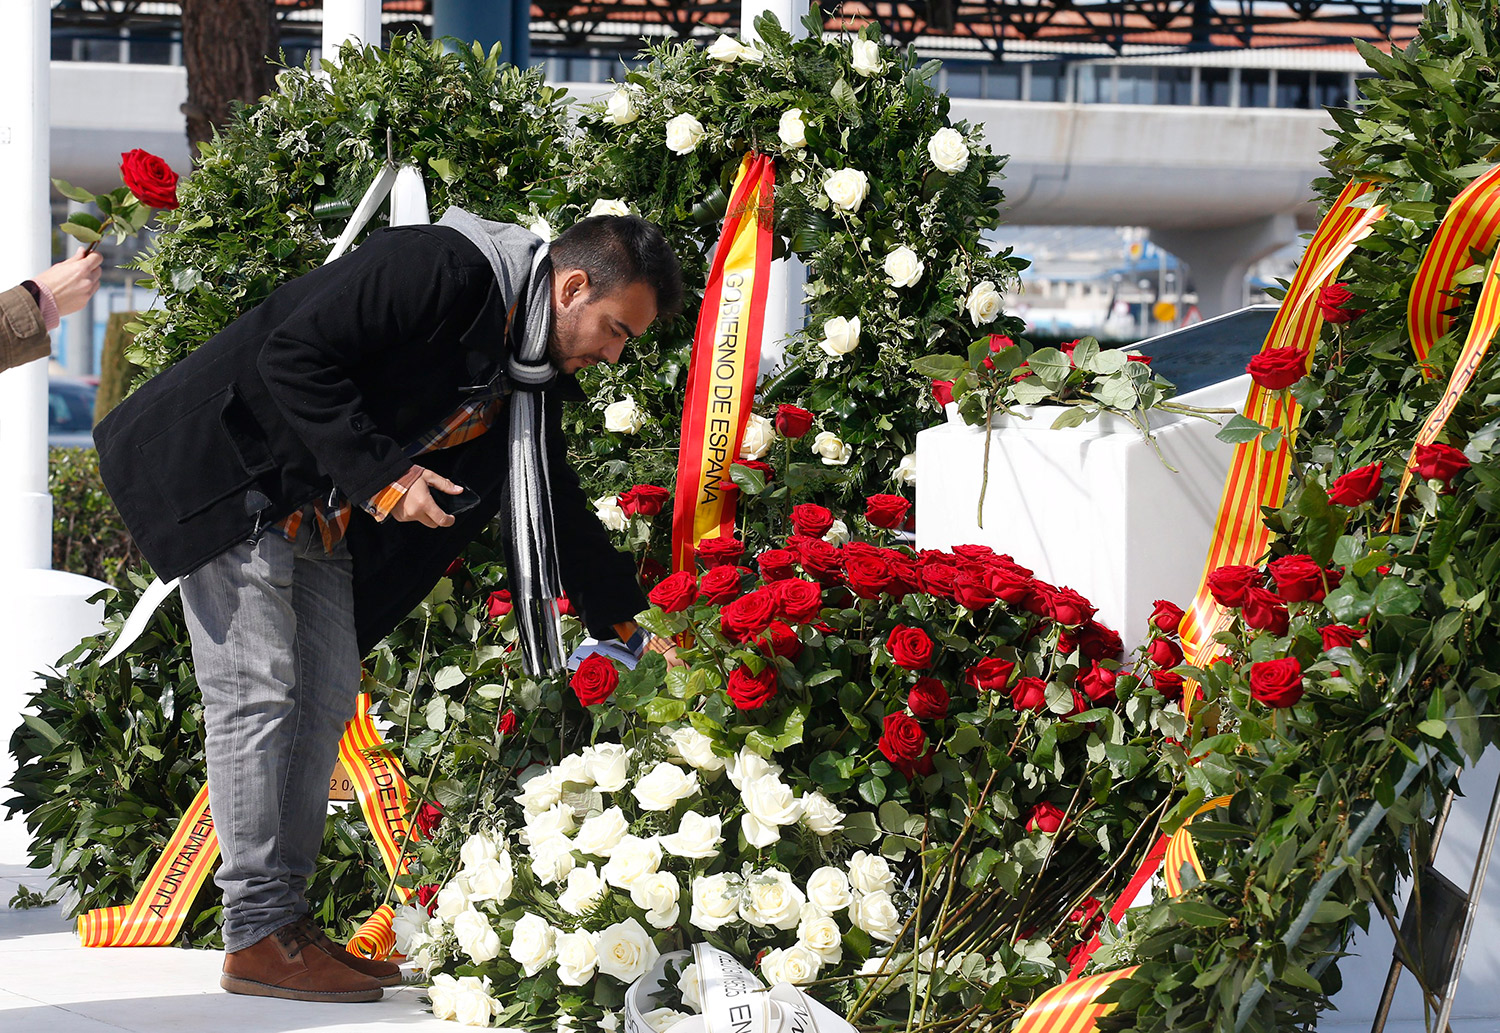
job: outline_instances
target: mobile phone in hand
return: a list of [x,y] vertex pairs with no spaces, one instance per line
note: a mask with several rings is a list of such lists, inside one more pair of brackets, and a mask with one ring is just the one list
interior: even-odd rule
[[435,488],[430,492],[437,505],[449,515],[456,516],[469,510],[479,503],[480,497],[477,493],[467,488],[463,488],[459,494],[451,494]]

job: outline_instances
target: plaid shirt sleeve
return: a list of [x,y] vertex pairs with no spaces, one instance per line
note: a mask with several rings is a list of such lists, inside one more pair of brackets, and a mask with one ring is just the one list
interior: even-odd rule
[[420,476],[422,471],[420,467],[413,465],[401,479],[388,485],[371,498],[360,505],[379,523],[384,520]]

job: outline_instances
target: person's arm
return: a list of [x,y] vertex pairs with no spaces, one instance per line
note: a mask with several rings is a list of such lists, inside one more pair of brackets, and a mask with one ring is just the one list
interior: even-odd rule
[[373,234],[360,249],[327,267],[316,290],[268,336],[258,359],[258,368],[285,419],[346,497],[363,502],[407,476],[413,464],[400,445],[365,415],[362,395],[350,372],[389,347],[432,335],[445,321],[475,314],[490,289],[488,280],[458,259],[446,244],[425,232]]
[[24,284],[0,293],[0,371],[34,361],[50,354],[48,330],[37,302]]

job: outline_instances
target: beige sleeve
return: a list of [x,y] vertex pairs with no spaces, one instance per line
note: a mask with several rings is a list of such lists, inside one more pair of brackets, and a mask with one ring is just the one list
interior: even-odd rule
[[39,308],[24,286],[18,286],[0,293],[0,371],[50,355],[50,340]]

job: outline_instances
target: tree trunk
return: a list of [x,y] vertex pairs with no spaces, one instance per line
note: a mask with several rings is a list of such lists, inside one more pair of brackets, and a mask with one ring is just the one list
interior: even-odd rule
[[267,59],[276,49],[276,24],[273,0],[181,0],[182,47],[188,85],[188,101],[183,107],[186,118],[190,154],[196,159],[198,152],[197,143],[211,140],[214,128],[225,123],[232,100],[252,102],[270,91],[274,72]]

